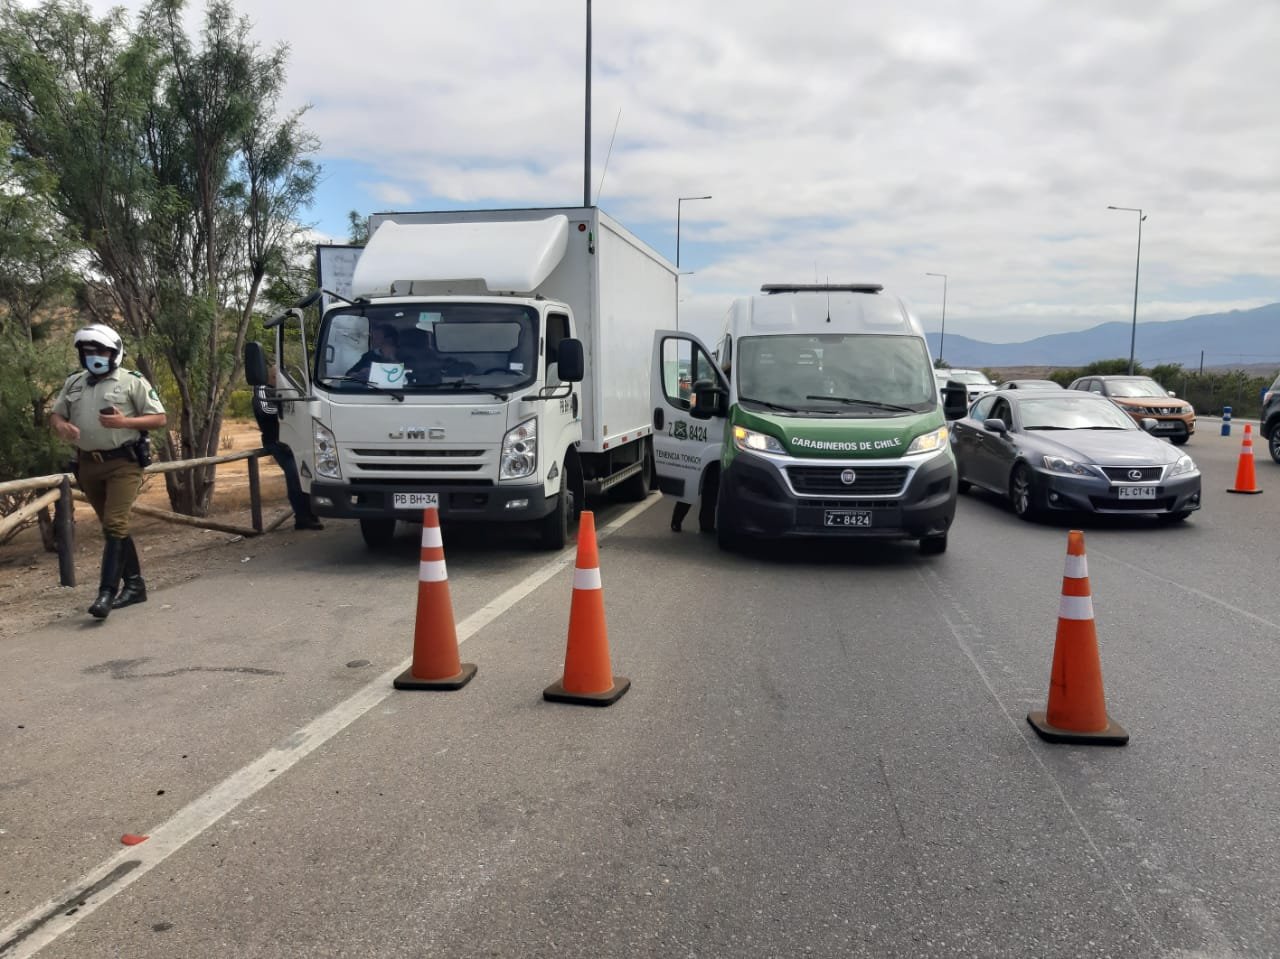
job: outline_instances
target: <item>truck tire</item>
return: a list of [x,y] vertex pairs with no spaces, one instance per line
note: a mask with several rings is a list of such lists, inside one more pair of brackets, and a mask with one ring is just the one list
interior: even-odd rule
[[394,539],[397,520],[380,518],[361,518],[359,522],[362,537],[367,547],[371,549],[382,549],[388,547]]
[[648,442],[642,441],[642,452],[641,456],[642,470],[621,483],[616,488],[616,494],[619,500],[630,502],[638,502],[643,500],[647,497],[650,487],[650,475],[652,471],[652,453]]
[[574,493],[568,479],[567,463],[560,467],[565,478],[557,495],[555,509],[540,521],[540,544],[542,548],[557,551],[563,549],[570,540],[570,526],[577,515]]

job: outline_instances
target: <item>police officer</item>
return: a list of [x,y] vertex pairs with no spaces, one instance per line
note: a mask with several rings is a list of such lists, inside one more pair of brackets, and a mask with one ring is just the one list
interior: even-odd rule
[[[141,575],[137,550],[129,531],[130,514],[143,478],[137,446],[143,432],[164,427],[168,418],[155,390],[140,373],[119,367],[125,353],[123,342],[113,329],[100,323],[80,329],[73,337],[82,369],[68,377],[53,405],[50,419],[56,434],[77,448],[77,481],[103,526],[104,544],[98,596],[87,612],[104,620],[112,609],[147,601],[146,588]],[[117,595],[122,573],[125,587]]]

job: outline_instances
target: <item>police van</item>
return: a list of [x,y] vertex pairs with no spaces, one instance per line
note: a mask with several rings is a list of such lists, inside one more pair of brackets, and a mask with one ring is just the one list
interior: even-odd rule
[[660,490],[681,501],[699,505],[699,527],[715,532],[721,548],[732,549],[748,538],[816,537],[917,539],[922,554],[944,553],[957,504],[957,472],[946,421],[964,415],[964,390],[949,390],[944,404],[937,387],[923,329],[904,303],[875,284],[815,285],[764,285],[760,294],[734,301],[722,337],[714,351],[687,331],[661,330],[654,335],[651,389],[654,411],[654,450]]

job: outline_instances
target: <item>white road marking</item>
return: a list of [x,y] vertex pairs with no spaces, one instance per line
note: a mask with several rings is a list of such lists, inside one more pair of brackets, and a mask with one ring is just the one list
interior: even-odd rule
[[[125,848],[83,876],[60,895],[40,905],[0,931],[0,956],[4,959],[29,959],[158,865],[394,693],[393,679],[412,665],[412,655],[368,683],[354,695],[306,725],[147,833],[149,839],[140,845]],[[569,546],[549,562],[462,621],[456,628],[458,643],[462,643],[576,561],[576,546]],[[651,495],[598,532],[597,539],[605,539],[661,500],[660,495]]]

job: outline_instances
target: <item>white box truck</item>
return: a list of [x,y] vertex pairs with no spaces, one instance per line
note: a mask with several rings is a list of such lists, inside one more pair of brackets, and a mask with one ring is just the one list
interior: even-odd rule
[[[420,520],[424,506],[437,506],[443,522],[491,521],[535,523],[544,547],[562,549],[587,496],[614,489],[625,499],[642,499],[654,484],[648,355],[655,330],[675,325],[676,271],[672,265],[597,208],[546,209],[375,214],[370,219],[370,240],[356,262],[348,298],[332,298],[309,345],[301,309],[317,296],[272,320],[280,369],[267,395],[279,403],[282,439],[296,454],[302,484],[318,516],[357,518],[369,546],[382,546],[393,537],[397,520]],[[267,384],[267,359],[260,343],[246,348],[246,376],[253,385]]]

